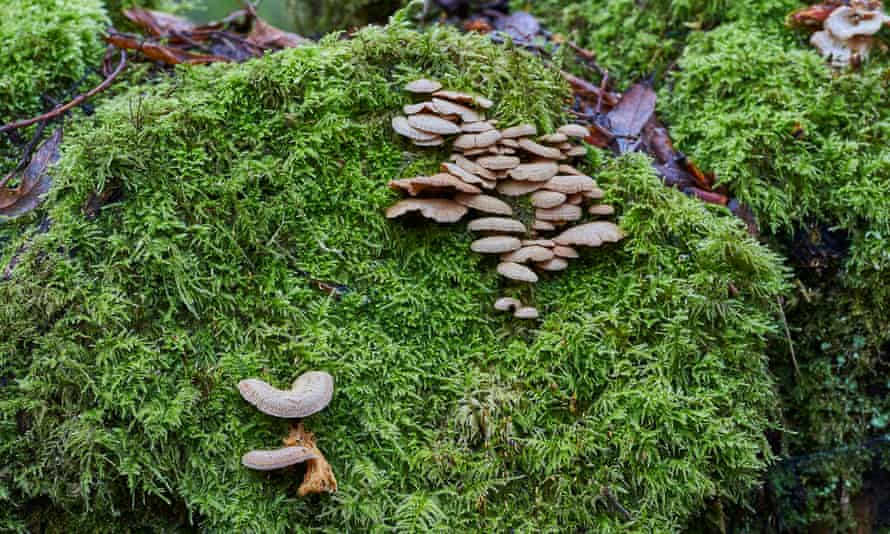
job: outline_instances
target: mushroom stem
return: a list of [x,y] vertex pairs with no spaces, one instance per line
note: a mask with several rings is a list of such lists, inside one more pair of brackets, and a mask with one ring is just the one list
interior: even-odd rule
[[301,446],[312,452],[316,456],[305,461],[306,469],[303,481],[298,490],[298,496],[303,497],[310,494],[327,493],[333,493],[337,491],[337,481],[330,465],[316,445],[314,433],[305,429],[303,421],[296,425],[292,425],[288,436],[282,440],[286,446]]

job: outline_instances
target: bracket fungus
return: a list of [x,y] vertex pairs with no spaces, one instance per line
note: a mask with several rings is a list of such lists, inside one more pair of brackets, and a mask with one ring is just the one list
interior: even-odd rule
[[243,398],[263,413],[277,417],[286,418],[303,418],[318,412],[325,408],[331,400],[333,391],[333,378],[326,372],[307,372],[296,379],[289,390],[280,390],[259,379],[246,379],[239,382],[238,388]]
[[[603,221],[585,223],[566,230],[554,238],[541,237],[540,232],[550,232],[589,215],[611,215],[615,208],[593,202],[605,195],[594,180],[569,163],[586,154],[587,146],[575,143],[589,136],[589,129],[577,124],[564,124],[555,132],[544,132],[540,137],[534,124],[521,124],[498,130],[496,119],[486,119],[482,110],[491,108],[494,103],[484,97],[442,89],[438,82],[422,78],[407,85],[407,91],[433,99],[403,106],[407,117],[395,117],[392,122],[394,130],[418,146],[434,146],[445,143],[449,135],[453,150],[449,161],[440,163],[440,174],[392,180],[389,187],[414,197],[400,200],[386,210],[386,217],[395,218],[412,211],[439,222],[457,222],[471,209],[489,215],[468,222],[468,230],[484,234],[469,245],[476,253],[501,255],[496,270],[503,277],[517,282],[536,283],[540,273],[563,270],[580,255],[572,246],[597,246],[622,239],[624,234],[614,223]],[[494,304],[497,310],[514,311],[517,318],[538,319],[537,309],[514,298],[503,297]],[[530,194],[533,218],[526,207],[512,199]]]

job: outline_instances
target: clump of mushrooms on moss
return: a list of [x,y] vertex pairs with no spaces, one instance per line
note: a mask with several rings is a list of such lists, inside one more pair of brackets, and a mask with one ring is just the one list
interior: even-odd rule
[[[261,412],[275,417],[291,419],[302,419],[321,411],[330,403],[333,393],[333,379],[330,374],[319,371],[312,371],[300,375],[288,390],[280,390],[261,380],[253,378],[240,381],[237,387],[243,398]],[[263,471],[277,470],[302,463],[306,463],[306,470],[298,492],[301,497],[312,494],[337,492],[337,483],[332,468],[316,444],[314,433],[306,430],[301,421],[291,427],[288,436],[283,439],[284,447],[270,450],[252,450],[242,456],[242,464],[251,469]]]
[[[414,213],[440,223],[456,223],[472,210],[482,216],[469,222],[468,229],[480,235],[469,247],[476,253],[499,255],[498,273],[508,280],[531,284],[539,281],[539,273],[565,270],[570,260],[581,257],[575,247],[597,247],[622,240],[624,234],[618,226],[608,221],[587,222],[572,227],[586,216],[601,217],[614,214],[613,206],[595,203],[605,195],[594,180],[567,162],[586,155],[586,146],[574,143],[590,134],[587,127],[568,123],[554,132],[538,136],[536,125],[522,124],[498,130],[498,120],[486,119],[485,113],[494,103],[483,97],[461,92],[442,90],[442,83],[421,78],[406,85],[405,90],[428,100],[404,106],[404,115],[393,118],[392,125],[395,132],[421,147],[445,145],[447,136],[454,136],[450,161],[442,162],[438,174],[391,180],[389,187],[407,195],[386,210],[386,216],[391,219]],[[511,312],[520,319],[538,319],[538,310],[510,296],[495,301],[495,310]],[[515,215],[519,201],[528,196],[533,216],[525,223]],[[563,230],[551,238],[540,234]]]
[[[791,15],[791,22],[812,29],[822,28],[811,36],[810,42],[833,67],[840,69],[858,65],[867,58],[875,43],[875,36],[884,24],[890,24],[890,18],[885,14],[881,0],[852,0],[846,5],[840,2],[829,4],[820,4],[820,15],[814,18],[811,14],[812,7],[799,10]],[[827,6],[831,13],[822,21]]]

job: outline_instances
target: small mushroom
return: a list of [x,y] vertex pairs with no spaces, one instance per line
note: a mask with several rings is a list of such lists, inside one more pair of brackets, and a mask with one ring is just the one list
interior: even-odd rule
[[865,36],[852,38],[847,41],[842,41],[836,38],[827,31],[820,31],[813,34],[810,40],[811,45],[815,47],[823,57],[829,60],[830,64],[836,68],[846,68],[856,61],[860,61],[867,58],[872,44],[872,38]]
[[554,254],[552,250],[541,246],[534,245],[532,246],[525,246],[519,249],[502,255],[500,259],[504,262],[525,263],[530,261],[535,262],[542,262],[547,261],[553,258]]
[[554,134],[549,134],[539,137],[538,140],[539,142],[549,144],[560,144],[565,142],[568,140],[568,136],[562,133],[552,133]]
[[481,157],[476,160],[477,164],[485,168],[492,170],[508,170],[517,167],[520,163],[520,158],[513,156],[498,155],[494,156],[487,156]]
[[395,132],[402,136],[407,137],[415,141],[430,141],[441,137],[439,135],[422,131],[411,126],[407,118],[400,116],[392,118],[391,124]]
[[418,130],[435,134],[445,135],[460,134],[460,127],[453,123],[445,119],[435,115],[426,113],[418,113],[407,118],[409,125]]
[[555,243],[562,245],[575,245],[582,246],[597,247],[606,242],[616,242],[620,240],[624,237],[624,233],[618,226],[611,222],[605,221],[597,221],[589,223],[578,225],[563,232],[554,238]]
[[454,142],[454,147],[465,151],[465,155],[470,155],[468,151],[478,149],[484,149],[497,143],[501,138],[501,133],[494,129],[478,133],[466,133],[456,138]]
[[564,204],[551,208],[538,208],[535,212],[535,217],[537,220],[550,221],[575,221],[581,219],[582,215],[582,211],[579,206],[571,204]]
[[567,157],[580,157],[586,155],[587,151],[586,146],[576,146],[564,152]]
[[532,225],[532,229],[538,231],[551,231],[556,229],[556,226],[552,223],[548,221],[535,220]]
[[564,158],[563,153],[558,149],[541,145],[529,139],[520,139],[519,144],[522,149],[532,154],[545,158],[553,160],[559,160]]
[[403,108],[403,112],[407,115],[411,115],[423,112],[425,111],[430,112],[436,112],[432,102],[423,102],[421,103],[405,105]]
[[583,197],[589,199],[602,199],[605,195],[604,191],[596,187],[593,188],[593,189],[582,192]]
[[539,316],[538,311],[533,307],[525,306],[525,307],[518,308],[514,314],[514,317],[520,319],[537,319]]
[[548,239],[535,239],[531,240],[522,240],[522,247],[529,246],[540,246],[548,248],[552,248],[556,245],[552,240]]
[[440,136],[436,136],[436,138],[428,141],[412,140],[412,143],[416,146],[425,147],[440,146],[444,143],[444,139]]
[[880,10],[866,10],[848,6],[841,6],[834,10],[824,23],[824,29],[841,41],[847,41],[856,36],[868,36],[873,35],[879,31],[884,23],[885,17]]
[[487,110],[493,106],[493,102],[487,98],[460,92],[454,91],[438,90],[432,96],[458,103],[474,105]]
[[405,191],[412,196],[416,196],[421,193],[427,191],[437,191],[454,190],[458,192],[478,194],[482,190],[473,185],[466,183],[458,177],[445,173],[439,173],[432,176],[420,176],[395,180],[391,180],[388,185],[392,189]]
[[533,182],[510,180],[503,180],[497,183],[497,191],[507,196],[521,196],[535,191],[542,187],[543,183],[539,182]]
[[580,192],[589,191],[593,191],[596,186],[596,182],[591,178],[587,176],[567,175],[558,175],[543,184],[543,188],[548,190],[560,192],[568,195]]
[[596,205],[593,205],[588,208],[588,213],[592,215],[607,216],[613,214],[615,210],[613,206],[606,204],[600,204]]
[[559,257],[555,257],[547,261],[538,263],[537,262],[536,266],[544,270],[549,271],[560,271],[564,270],[568,267],[568,263],[566,259]]
[[559,257],[564,258],[570,259],[579,258],[580,256],[576,249],[568,246],[562,245],[557,245],[553,247],[554,255]]
[[499,142],[502,146],[515,149],[520,147],[519,146],[518,142],[516,139],[508,138],[502,138]]
[[494,126],[488,121],[481,121],[477,122],[471,122],[465,123],[461,125],[461,131],[467,133],[480,133],[493,130]]
[[524,124],[504,129],[501,132],[504,138],[515,138],[533,136],[537,134],[537,129],[534,125],[528,124]]
[[386,210],[386,217],[390,219],[396,218],[413,211],[418,211],[425,217],[441,223],[450,223],[457,222],[468,212],[468,208],[452,200],[444,199],[422,198],[407,198],[398,202]]
[[570,165],[566,164],[559,164],[558,169],[558,173],[565,175],[571,175],[584,176],[584,174],[576,169],[576,168]]
[[555,162],[548,160],[539,160],[529,163],[523,163],[514,168],[509,171],[509,175],[514,179],[524,181],[546,181],[557,175],[558,170],[558,166]]
[[531,195],[530,200],[533,207],[540,208],[552,208],[561,205],[566,201],[567,197],[564,193],[553,191],[548,191],[540,190],[535,192]]
[[565,135],[569,137],[579,138],[583,138],[590,135],[589,130],[585,127],[581,125],[575,124],[567,124],[557,129],[557,132]]
[[511,311],[519,308],[523,305],[520,300],[510,297],[502,297],[494,302],[494,308],[499,311]]
[[521,247],[521,243],[519,239],[511,236],[493,236],[479,239],[471,243],[471,250],[478,253],[487,254],[500,254],[519,249]]
[[299,446],[291,446],[272,450],[253,450],[243,455],[242,460],[242,464],[251,469],[265,471],[275,470],[297,464],[317,457],[312,450]]
[[433,98],[432,104],[437,114],[444,115],[458,115],[462,121],[466,123],[473,123],[482,121],[485,118],[480,113],[468,107],[446,100],[438,98]]
[[440,165],[440,170],[444,172],[452,175],[460,179],[467,184],[483,184],[485,180],[482,178],[466,170],[454,163],[442,162]]
[[459,154],[453,154],[451,158],[458,166],[468,172],[488,180],[495,180],[496,178],[495,174],[490,170],[483,167],[463,156]]
[[567,198],[567,202],[570,204],[576,205],[580,205],[583,201],[585,197],[584,197],[582,193],[574,193],[576,194],[569,195]]
[[242,397],[257,408],[261,412],[278,417],[287,418],[303,418],[322,410],[330,402],[333,392],[333,378],[327,373],[318,371],[306,372],[295,380],[290,390],[280,390],[259,379],[247,379],[239,382],[238,387]]
[[509,279],[523,282],[534,283],[538,281],[538,277],[536,273],[527,267],[518,263],[508,262],[502,262],[497,267],[497,272],[502,276]]
[[490,213],[500,215],[512,215],[513,211],[509,205],[496,197],[482,194],[470,194],[460,193],[455,196],[454,200],[463,205],[481,212]]
[[468,230],[473,231],[497,232],[512,233],[524,233],[527,231],[525,225],[521,222],[517,220],[503,217],[484,217],[471,221],[468,225]]
[[406,91],[419,94],[426,94],[433,93],[441,89],[442,85],[440,82],[427,79],[419,79],[407,84],[404,88]]

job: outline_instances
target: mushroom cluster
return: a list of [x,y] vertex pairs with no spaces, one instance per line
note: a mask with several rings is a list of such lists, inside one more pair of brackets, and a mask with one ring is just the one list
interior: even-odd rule
[[[329,373],[313,371],[300,375],[293,383],[289,390],[280,390],[259,379],[247,379],[239,382],[238,388],[243,398],[263,413],[281,418],[305,418],[324,409],[330,402],[333,392],[333,379]],[[306,472],[297,493],[302,497],[311,494],[337,492],[337,482],[330,465],[316,445],[314,434],[306,430],[302,421],[291,427],[289,435],[283,439],[284,447],[272,450],[253,450],[242,456],[242,464],[251,469],[267,471],[288,467],[300,463],[306,463]]]
[[[391,180],[388,186],[408,196],[387,209],[386,216],[393,219],[412,212],[441,223],[455,223],[473,209],[482,216],[469,222],[468,229],[481,236],[470,245],[476,253],[501,255],[496,271],[507,279],[528,283],[538,282],[540,272],[565,270],[570,259],[580,257],[575,247],[596,247],[622,239],[625,235],[614,223],[607,221],[588,222],[571,227],[552,237],[540,234],[559,231],[566,225],[580,221],[587,214],[595,217],[613,215],[613,206],[594,203],[605,195],[594,180],[567,162],[586,155],[586,146],[574,142],[589,135],[588,128],[575,124],[564,125],[555,132],[539,136],[535,125],[523,124],[498,130],[496,120],[486,119],[484,114],[494,103],[483,97],[443,89],[439,82],[421,79],[405,85],[406,90],[428,100],[403,107],[404,115],[392,119],[393,129],[419,147],[444,145],[446,136],[454,136],[450,160],[441,163],[438,174]],[[495,309],[513,312],[516,318],[533,319],[538,317],[537,309],[512,298],[501,298],[495,304]],[[531,215],[527,224],[513,214],[521,209],[520,198],[528,197]]]
[[874,43],[874,36],[889,19],[882,10],[881,0],[851,0],[849,5],[838,7],[832,11],[823,24],[823,30],[814,33],[809,42],[836,68],[845,68],[851,65],[857,65],[867,58],[868,54]]

